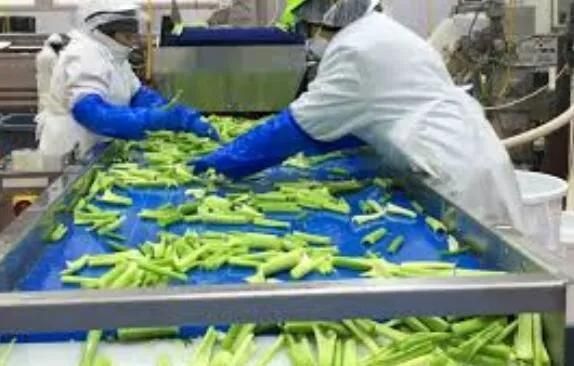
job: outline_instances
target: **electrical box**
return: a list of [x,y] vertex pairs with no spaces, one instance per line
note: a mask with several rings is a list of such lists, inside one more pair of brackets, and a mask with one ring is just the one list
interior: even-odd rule
[[558,65],[558,37],[554,35],[535,35],[519,41],[517,48],[517,55],[518,59],[514,66],[525,67],[552,67]]

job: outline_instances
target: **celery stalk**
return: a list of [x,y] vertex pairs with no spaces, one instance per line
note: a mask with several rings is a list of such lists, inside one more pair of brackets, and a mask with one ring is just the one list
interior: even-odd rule
[[[256,366],[268,366],[273,360],[273,359],[285,344],[285,336],[283,335],[279,335],[276,341],[269,348],[263,355],[260,360],[259,359],[255,365]],[[320,364],[319,366],[324,366]]]
[[6,346],[4,348],[0,353],[0,366],[8,366],[8,362],[10,358],[13,351],[14,346],[16,342],[16,339],[12,339],[12,341]]
[[260,266],[260,272],[265,276],[269,276],[282,271],[289,270],[296,266],[299,262],[303,254],[302,250],[296,250],[286,254],[280,255],[272,259],[265,263]]
[[329,366],[333,365],[334,358],[336,345],[337,341],[337,336],[335,332],[330,330],[324,333],[316,324],[313,328],[317,344],[318,354],[318,366]]
[[414,331],[421,332],[430,332],[430,329],[422,322],[417,318],[415,317],[408,317],[403,319],[403,321],[408,327]]
[[511,335],[515,333],[515,332],[518,328],[518,320],[514,321],[508,325],[506,327],[493,341],[495,343],[499,343],[503,342]]
[[91,366],[94,362],[96,355],[97,349],[99,345],[103,332],[100,330],[93,330],[88,333],[87,338],[82,350],[81,358],[79,366]]
[[122,328],[117,330],[117,337],[120,342],[131,342],[138,341],[155,339],[160,338],[173,338],[178,336],[179,330],[177,327],[165,327],[163,328]]
[[237,340],[241,342],[236,345],[233,356],[228,366],[241,366],[246,365],[249,359],[253,353],[255,347],[253,343],[254,335],[255,334],[251,333],[242,338],[238,337]]
[[542,319],[540,314],[533,314],[533,320],[532,318],[533,326],[533,340],[534,362],[534,366],[548,366],[551,364],[550,359],[548,353],[544,344],[542,323]]
[[355,340],[351,338],[344,341],[343,350],[343,364],[346,366],[358,366],[357,351],[357,345]]
[[404,244],[405,239],[404,236],[398,236],[390,243],[386,251],[390,254],[397,254],[400,250]]
[[361,243],[365,245],[373,245],[380,241],[387,233],[387,229],[383,228],[376,230],[368,234],[362,239]]
[[156,362],[156,366],[172,366],[173,364],[171,359],[169,355],[165,354],[163,354],[159,356]]
[[217,340],[217,332],[214,327],[210,327],[205,335],[202,339],[193,357],[192,362],[188,365],[193,366],[209,366],[214,346]]
[[368,348],[370,352],[374,353],[378,351],[380,347],[369,335],[364,332],[351,320],[344,320],[343,323],[359,341]]
[[533,339],[533,314],[520,314],[518,317],[518,330],[516,334],[514,346],[515,350],[516,356],[519,360],[526,361],[530,361],[530,362],[534,360]]

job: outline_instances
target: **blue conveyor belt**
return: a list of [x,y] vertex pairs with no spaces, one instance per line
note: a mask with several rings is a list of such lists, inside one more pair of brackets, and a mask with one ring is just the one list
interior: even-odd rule
[[[350,217],[333,213],[311,211],[303,220],[295,215],[271,215],[276,218],[291,221],[293,229],[307,232],[330,236],[339,248],[342,255],[351,256],[363,256],[367,249],[383,255],[393,262],[435,260],[445,260],[457,263],[461,267],[475,269],[484,267],[479,258],[471,254],[464,254],[444,259],[440,253],[447,249],[447,238],[430,230],[421,216],[417,219],[390,217],[359,227],[350,222]],[[60,242],[53,245],[48,245],[37,263],[19,283],[18,289],[22,291],[40,291],[70,289],[75,287],[61,285],[59,273],[66,267],[66,261],[74,260],[85,254],[95,254],[109,252],[108,247],[102,242],[102,238],[82,227],[72,225],[71,217],[64,220],[70,229],[68,235]],[[134,205],[123,209],[113,208],[122,211],[128,218],[119,232],[128,238],[126,245],[135,247],[149,240],[155,241],[160,230],[156,223],[139,219],[136,215],[143,209],[155,209],[167,203],[180,204],[187,200],[184,193],[186,188],[170,189],[130,189],[119,193],[133,197]],[[366,178],[375,176],[377,164],[372,156],[359,155],[326,162],[318,168],[308,171],[301,171],[291,168],[276,168],[269,170],[261,180],[255,184],[254,190],[262,190],[271,183],[281,180],[294,180],[302,175],[309,175],[313,178],[324,179],[329,175],[328,170],[335,167],[347,169],[354,178]],[[189,284],[193,285],[242,283],[244,278],[254,273],[252,270],[228,267],[215,271],[194,270],[190,272]],[[279,234],[286,233],[284,230],[264,229],[246,226],[222,226],[179,224],[166,229],[182,235],[187,229],[218,231],[235,230],[267,232]],[[360,214],[359,202],[368,198],[379,198],[385,193],[379,188],[371,186],[357,193],[344,196],[352,206],[354,214]],[[332,275],[324,276],[313,274],[307,277],[305,281],[349,279],[357,278],[360,274],[350,270],[338,269]],[[361,239],[367,234],[381,227],[387,228],[390,232],[381,242],[372,247],[368,248],[360,244]],[[27,336],[19,340],[23,341],[34,341],[59,340],[81,336],[81,332],[76,334]],[[402,235],[407,239],[401,251],[395,255],[387,255],[386,248],[397,235]],[[410,202],[403,192],[393,191],[393,202],[404,207],[411,207]],[[80,274],[88,276],[100,275],[94,269],[88,269]],[[287,273],[276,277],[282,280],[289,280]]]
[[162,40],[162,47],[189,47],[193,46],[197,47],[214,46],[263,46],[286,45],[304,45],[305,41],[304,37],[297,34],[286,32],[278,28],[272,27],[229,27],[215,28],[193,27],[188,27],[183,30],[182,35],[176,35],[166,34]]

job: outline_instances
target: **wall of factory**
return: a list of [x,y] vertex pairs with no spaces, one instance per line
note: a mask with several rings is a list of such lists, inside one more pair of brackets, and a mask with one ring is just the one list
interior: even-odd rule
[[[36,17],[37,21],[37,33],[48,33],[65,32],[69,30],[73,27],[74,21],[73,11],[43,11],[31,12],[21,11],[17,12],[13,11],[9,15],[32,15]],[[185,10],[181,12],[184,18],[187,22],[206,21],[214,10],[202,9],[197,10]],[[157,13],[154,24],[159,28],[161,16],[165,14],[169,15],[169,10],[162,10]]]
[[[386,11],[399,21],[415,31],[422,36],[427,36],[437,24],[449,14],[452,6],[456,3],[456,0],[383,0]],[[29,12],[21,11],[19,12],[10,12],[11,15],[35,15],[37,18],[37,27],[39,33],[45,33],[64,32],[70,29],[73,25],[73,11],[45,11]],[[260,6],[262,11],[259,11],[260,23],[263,24],[278,15],[277,9],[285,0],[266,0]],[[209,18],[213,10],[205,9],[197,10],[184,10],[183,15],[187,22],[192,22],[203,21]],[[162,14],[169,14],[169,10],[162,10],[157,15],[156,25],[159,26],[159,20]]]

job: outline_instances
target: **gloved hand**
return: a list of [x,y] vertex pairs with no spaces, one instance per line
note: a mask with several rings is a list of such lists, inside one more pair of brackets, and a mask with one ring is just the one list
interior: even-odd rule
[[215,152],[192,163],[198,173],[212,168],[230,178],[237,179],[253,174],[265,169],[279,164],[290,156],[300,152],[308,153],[327,152],[343,149],[364,146],[363,142],[353,136],[349,136],[334,142],[321,142],[313,139],[301,129],[288,108],[279,114],[234,140],[232,143],[224,146]]
[[153,89],[149,88],[143,85],[138,91],[132,98],[130,106],[135,107],[160,107],[167,104],[168,102],[160,93]]
[[177,105],[168,111],[174,115],[174,122],[180,122],[178,126],[173,129],[179,127],[178,131],[187,132],[191,132],[201,137],[206,137],[219,142],[220,137],[218,132],[206,118],[202,116],[200,112],[191,108],[181,105]]
[[76,121],[94,133],[105,136],[124,139],[144,139],[147,131],[168,130],[179,132],[192,132],[204,137],[218,137],[217,132],[207,123],[203,119],[197,111],[179,106],[166,110],[159,108],[137,108],[112,105],[104,100],[100,95],[91,94],[82,98],[74,105],[72,112]]

